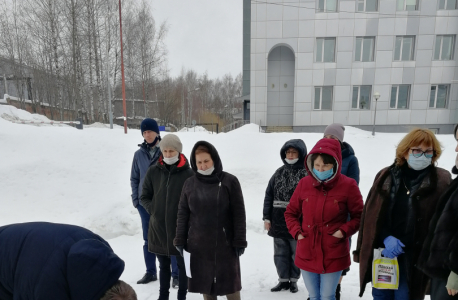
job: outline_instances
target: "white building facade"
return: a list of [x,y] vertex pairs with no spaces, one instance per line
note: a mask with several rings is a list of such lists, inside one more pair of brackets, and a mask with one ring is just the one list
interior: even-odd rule
[[[440,133],[450,133],[458,120],[458,66],[457,62],[458,8],[457,0],[272,0],[259,1],[251,0],[250,91],[250,116],[251,122],[270,127],[286,126],[297,132],[308,131],[319,131],[329,124],[336,122],[370,130],[375,120],[377,131],[402,132],[416,126],[433,129]],[[381,95],[377,102],[373,96],[376,92]]]

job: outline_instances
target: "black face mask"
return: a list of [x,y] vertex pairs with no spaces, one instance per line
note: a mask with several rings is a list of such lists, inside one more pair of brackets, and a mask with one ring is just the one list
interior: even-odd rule
[[147,143],[147,142],[145,139],[144,141],[148,146],[149,147],[151,148],[154,147],[157,142],[161,140],[160,136],[158,135],[152,143]]

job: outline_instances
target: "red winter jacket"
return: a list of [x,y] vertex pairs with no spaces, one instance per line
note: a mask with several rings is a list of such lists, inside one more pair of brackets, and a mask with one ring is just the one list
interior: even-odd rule
[[[309,175],[301,179],[286,209],[285,216],[288,229],[291,235],[297,239],[298,235],[302,234],[305,238],[298,241],[296,252],[295,263],[299,268],[309,272],[318,273],[330,273],[344,270],[350,266],[350,252],[348,238],[358,231],[364,203],[361,194],[355,180],[341,174],[341,167],[342,163],[340,143],[332,139],[321,139],[307,156],[305,165]],[[314,176],[311,158],[313,153],[324,153],[333,156],[337,162],[337,172],[329,179],[322,182]],[[332,236],[338,230],[342,231],[344,238],[340,239]],[[349,213],[352,220],[347,222]]]

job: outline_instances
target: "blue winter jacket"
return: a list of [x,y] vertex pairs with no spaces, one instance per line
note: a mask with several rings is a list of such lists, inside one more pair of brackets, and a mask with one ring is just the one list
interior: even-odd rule
[[140,203],[140,196],[141,198],[143,184],[146,173],[150,165],[156,164],[161,154],[159,147],[152,158],[149,152],[147,144],[145,142],[137,146],[141,147],[135,152],[132,165],[131,172],[130,182],[131,182],[132,195],[131,196],[134,207],[137,207]]
[[360,173],[358,160],[355,155],[355,153],[353,149],[348,143],[344,142],[342,146],[342,165],[341,174],[354,179],[359,186],[360,177]]
[[116,283],[124,270],[124,262],[112,250],[108,243],[97,235],[86,229],[77,226],[39,222],[31,223],[14,224],[0,227],[0,299],[5,300],[98,300],[104,295],[106,291]]

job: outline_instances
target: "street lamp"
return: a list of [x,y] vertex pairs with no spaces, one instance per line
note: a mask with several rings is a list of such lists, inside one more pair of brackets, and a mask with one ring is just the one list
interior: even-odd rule
[[380,93],[379,92],[375,92],[373,96],[374,100],[375,98],[375,103],[374,120],[372,134],[374,137],[375,135],[375,128],[376,116],[377,102],[380,97]]

